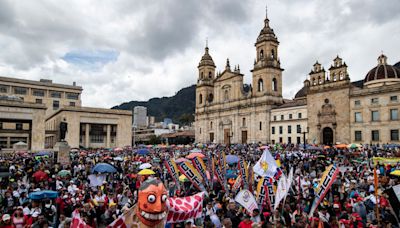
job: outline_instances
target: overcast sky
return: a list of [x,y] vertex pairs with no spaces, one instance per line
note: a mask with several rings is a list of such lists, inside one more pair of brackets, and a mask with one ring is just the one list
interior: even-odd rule
[[285,98],[292,98],[301,87],[316,59],[328,69],[337,53],[346,61],[352,81],[363,79],[367,72],[377,64],[377,58],[383,51],[388,57],[388,62],[393,65],[400,60],[400,0],[394,0],[194,0],[93,0],[45,1],[1,0],[0,5],[0,75],[36,80],[46,78],[59,83],[71,84],[75,81],[84,88],[82,97],[84,106],[109,107],[131,100],[146,100],[153,97],[170,96],[180,89],[196,83],[198,63],[204,51],[206,37],[208,37],[210,52],[217,66],[222,71],[228,56],[232,66],[238,63],[245,76],[245,82],[251,82],[251,70],[255,56],[254,43],[262,27],[265,16],[265,5],[268,4],[268,15],[271,25],[280,41],[279,52],[283,74],[283,89]]

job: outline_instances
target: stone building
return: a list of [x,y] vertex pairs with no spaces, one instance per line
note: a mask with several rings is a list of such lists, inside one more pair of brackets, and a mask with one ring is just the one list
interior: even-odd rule
[[199,73],[196,88],[195,133],[196,141],[206,143],[214,142],[227,144],[232,143],[303,143],[324,144],[347,143],[377,144],[392,143],[399,144],[399,136],[400,122],[398,114],[400,107],[400,62],[392,66],[387,63],[387,57],[383,54],[379,56],[377,66],[370,70],[363,80],[351,82],[347,69],[347,64],[337,55],[327,72],[321,64],[316,62],[304,83],[303,87],[298,91],[293,100],[282,99],[282,72],[278,52],[279,43],[266,17],[264,26],[255,42],[256,52],[256,58],[252,72],[252,86],[243,84],[243,76],[238,65],[232,70],[228,59],[223,72],[216,72],[216,68],[207,46],[198,66]]
[[264,21],[264,26],[256,40],[255,46],[256,56],[253,69],[251,71],[254,88],[243,83],[243,76],[238,65],[231,67],[229,60],[227,58],[225,69],[221,72],[216,72],[216,67],[207,46],[198,66],[199,71],[196,89],[195,132],[196,140],[200,142],[233,143],[239,143],[260,142],[265,143],[270,141],[270,130],[269,126],[271,109],[283,103],[282,92],[282,73],[283,69],[280,66],[279,54],[278,50],[279,44],[278,40],[273,30],[269,24],[269,19],[266,17]]

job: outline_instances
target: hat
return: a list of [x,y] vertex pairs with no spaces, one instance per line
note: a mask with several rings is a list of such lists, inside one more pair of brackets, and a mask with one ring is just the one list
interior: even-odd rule
[[33,218],[34,216],[34,218],[39,216],[39,213],[38,212],[34,212],[32,215]]
[[17,209],[18,210],[23,210],[23,207],[22,206],[18,206]]
[[338,203],[334,203],[333,206],[333,208],[335,208],[339,209],[340,207]]
[[2,217],[2,220],[5,221],[12,219],[10,218],[12,217],[8,214],[4,214]]

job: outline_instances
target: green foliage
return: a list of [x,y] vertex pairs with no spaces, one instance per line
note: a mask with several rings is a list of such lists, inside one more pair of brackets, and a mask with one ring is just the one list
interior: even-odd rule
[[112,109],[132,110],[136,106],[142,106],[147,107],[147,111],[149,116],[155,116],[156,121],[163,121],[164,118],[171,118],[174,123],[184,124],[188,124],[194,121],[195,99],[195,85],[184,88],[179,91],[175,95],[171,97],[153,98],[147,101],[134,101],[126,102],[120,105],[113,107]]

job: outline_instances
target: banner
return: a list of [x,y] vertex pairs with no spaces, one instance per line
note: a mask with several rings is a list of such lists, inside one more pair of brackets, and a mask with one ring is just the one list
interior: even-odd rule
[[400,162],[400,158],[391,158],[377,157],[373,157],[373,162],[375,167],[379,161],[379,164],[389,165],[388,164],[392,165],[396,165]]
[[197,188],[201,191],[207,191],[202,183],[203,181],[200,175],[194,167],[187,161],[186,161],[178,164],[178,167],[181,173],[185,175],[195,186]]
[[[270,206],[271,209],[273,204],[274,206],[275,204],[275,193],[273,187],[273,183],[271,178],[264,177],[260,179],[257,186],[257,202],[260,207],[261,208],[262,208],[264,203],[267,202],[269,202]],[[266,199],[267,196],[270,199]]]
[[246,190],[243,190],[239,192],[235,198],[235,201],[239,203],[241,205],[248,211],[253,214],[253,210],[257,208],[257,204],[255,199],[253,195],[250,191]]
[[313,214],[315,210],[321,202],[325,196],[332,184],[335,180],[339,171],[339,169],[335,166],[337,165],[330,165],[325,171],[315,191],[316,198],[315,196],[315,198],[309,214],[310,218]]
[[80,214],[78,210],[77,209],[72,212],[72,219],[70,227],[73,228],[77,227],[80,228],[92,228],[92,227],[86,224],[84,220],[80,217]]
[[192,162],[194,166],[201,176],[202,177],[205,184],[208,184],[206,171],[206,167],[202,158],[198,157],[194,157],[196,158],[192,159]]
[[226,181],[224,175],[222,173],[221,168],[222,167],[218,166],[214,168],[215,174],[219,182],[224,190],[225,191],[227,191],[228,190],[225,183]]
[[211,189],[213,189],[214,173],[215,173],[214,168],[215,170],[215,163],[212,152],[208,152],[207,155],[208,160],[207,161],[207,169],[210,176],[209,182]]
[[248,180],[248,175],[249,177],[248,173],[247,164],[245,160],[244,160],[242,156],[239,161],[238,166],[240,173],[243,178],[243,185],[244,189],[249,189]]
[[235,182],[232,187],[232,192],[234,193],[238,192],[236,191],[239,190],[242,184],[242,176],[240,175],[236,178]]
[[222,178],[223,182],[224,187],[225,185],[226,190],[228,190],[226,186],[227,186],[226,175],[226,163],[225,152],[223,151],[222,150],[219,156],[219,165],[220,169],[223,179]]
[[268,149],[265,149],[261,157],[258,162],[257,162],[253,168],[253,171],[257,174],[262,177],[274,177],[278,167],[277,167],[275,159],[272,156]]
[[203,204],[204,197],[205,193],[201,192],[196,194],[192,196],[183,197],[179,197],[169,198],[167,202],[168,212],[167,223],[174,223],[183,222],[187,220],[194,219],[198,218],[202,216]]
[[275,211],[278,207],[281,200],[284,199],[287,194],[289,189],[288,188],[288,184],[286,176],[283,174],[278,181],[277,190],[275,197],[275,201],[274,208]]
[[169,173],[172,177],[176,184],[178,188],[178,189],[182,189],[181,188],[179,180],[179,175],[177,166],[174,160],[170,159],[168,159],[164,161],[164,165],[165,165]]

